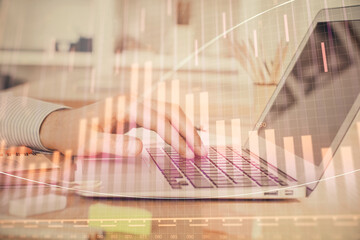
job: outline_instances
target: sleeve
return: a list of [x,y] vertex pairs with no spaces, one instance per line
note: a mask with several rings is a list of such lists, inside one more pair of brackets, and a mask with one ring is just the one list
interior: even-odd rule
[[0,140],[5,142],[7,146],[16,146],[23,145],[37,150],[50,151],[43,146],[40,140],[40,128],[45,118],[51,113],[58,110],[69,108],[64,106],[41,101],[24,97],[16,97],[2,96],[0,99]]

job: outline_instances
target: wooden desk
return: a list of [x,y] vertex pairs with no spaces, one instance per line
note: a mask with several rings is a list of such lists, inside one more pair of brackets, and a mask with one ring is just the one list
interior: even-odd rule
[[[329,179],[321,182],[309,198],[297,200],[265,201],[213,200],[150,200],[128,199],[93,199],[81,197],[71,192],[58,193],[67,196],[68,201],[67,206],[64,210],[35,216],[31,218],[38,221],[24,220],[13,222],[8,214],[8,206],[10,200],[28,196],[25,188],[16,188],[4,189],[0,191],[2,221],[0,219],[0,227],[15,227],[41,223],[48,224],[62,223],[77,224],[87,224],[89,207],[93,204],[100,203],[125,207],[135,207],[145,209],[152,213],[152,219],[144,219],[152,224],[152,232],[146,239],[301,239],[360,239],[360,233],[360,172],[355,172],[342,176],[343,172],[356,171],[360,168],[359,136],[356,122],[360,120],[358,115],[348,132],[333,160],[333,164],[325,175]],[[180,103],[184,108],[186,94],[193,93],[194,99],[199,98],[199,92],[209,91],[210,121],[210,130],[214,129],[216,120],[224,120],[227,125],[230,119],[241,117],[243,125],[244,138],[261,111],[274,88],[256,87],[251,89],[251,101],[245,101],[239,93],[241,87],[247,85],[240,81],[238,74],[190,74],[182,73],[177,76],[181,83],[180,92],[181,99]],[[94,101],[116,91],[109,89],[105,91],[98,90],[97,94],[91,96],[87,93],[80,91],[66,102],[70,105],[82,105],[83,101],[75,98],[84,98],[84,101]],[[63,101],[62,96],[69,94],[75,94],[79,89],[72,87],[66,87],[70,92],[59,93],[53,90],[53,96],[48,92],[37,91],[40,97],[57,102]],[[18,87],[14,92],[20,93],[26,91],[31,94],[33,89],[39,89],[40,84],[49,85],[49,89],[56,89],[49,83],[38,83],[28,86]],[[144,236],[124,234],[107,235],[107,239],[144,239]],[[52,191],[48,188],[38,188],[34,187],[31,193],[35,195]],[[63,86],[71,83],[71,79],[61,82]],[[350,147],[351,155],[346,154],[346,147]],[[199,116],[194,115],[195,123],[199,122]],[[118,92],[125,91],[128,87],[120,88]],[[74,81],[73,86],[82,81]],[[127,79],[125,75],[122,80]]]

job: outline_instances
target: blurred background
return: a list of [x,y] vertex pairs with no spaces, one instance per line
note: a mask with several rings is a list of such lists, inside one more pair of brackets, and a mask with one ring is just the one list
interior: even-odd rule
[[[236,64],[229,64],[234,57],[229,42],[254,40],[255,36],[258,48],[257,56],[269,59],[275,58],[277,45],[281,42],[288,42],[289,52],[283,65],[285,65],[296,49],[314,16],[321,8],[353,5],[359,2],[355,0],[330,0],[320,1],[296,0],[270,11],[272,7],[288,2],[277,0],[265,1],[255,0],[250,2],[243,0],[159,0],[155,1],[137,0],[6,0],[0,0],[0,56],[1,72],[28,81],[40,80],[38,73],[42,67],[61,67],[70,65],[74,68],[96,68],[105,76],[112,75],[115,67],[125,67],[135,63],[140,65],[147,61],[153,61],[153,67],[165,70],[174,68],[194,51],[224,32],[250,18],[248,22],[237,27],[199,53],[198,66],[194,66],[194,57],[185,68],[198,68],[208,70],[237,70]],[[285,33],[285,24],[289,33]],[[215,63],[210,59],[217,59]]]
[[[186,101],[194,106],[190,112],[191,119],[201,125],[199,110],[201,93],[209,93],[205,104],[210,107],[209,115],[214,124],[218,120],[241,118],[243,124],[249,127],[253,125],[267,102],[319,9],[359,4],[358,0],[326,0],[322,1],[300,0],[272,0],[266,1],[222,0],[62,0],[0,0],[0,72],[1,76],[0,89],[12,88],[6,92],[17,95],[23,95],[74,106],[81,105],[111,96],[130,92],[143,97],[147,91],[156,99],[159,82],[166,90],[178,83],[179,104],[185,109]],[[167,90],[165,100],[172,101],[171,96],[173,92]]]

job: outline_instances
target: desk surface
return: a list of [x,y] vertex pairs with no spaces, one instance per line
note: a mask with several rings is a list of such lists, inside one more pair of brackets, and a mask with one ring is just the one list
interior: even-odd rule
[[[356,171],[360,166],[359,136],[356,122],[360,120],[359,115],[352,125],[335,156],[333,161],[325,175],[326,180],[320,182],[318,186],[309,198],[294,200],[274,200],[270,201],[234,200],[149,200],[127,199],[93,199],[81,197],[71,192],[61,191],[48,188],[35,187],[31,189],[24,187],[9,188],[0,190],[1,208],[0,233],[2,228],[25,227],[31,225],[36,228],[39,223],[47,224],[68,223],[73,225],[88,224],[88,212],[91,205],[101,203],[117,206],[142,208],[151,212],[153,218],[143,220],[152,223],[151,234],[144,239],[262,239],[360,239],[360,210],[359,206],[360,194],[360,173]],[[207,91],[209,95],[209,105],[211,109],[209,115],[210,131],[218,120],[224,120],[227,125],[229,120],[239,115],[242,120],[244,129],[249,130],[255,121],[274,90],[274,86],[251,86],[243,81],[239,81],[239,75],[231,73],[199,73],[193,74],[189,77],[187,73],[183,73],[176,76],[180,81],[180,105],[185,106],[184,95],[192,93],[196,100],[201,92]],[[84,88],[79,88],[83,82],[78,75],[74,81],[70,77],[65,81],[60,81],[57,86],[55,80],[46,82],[40,81],[13,89],[14,94],[29,93],[30,96],[68,104],[74,106],[78,106],[94,101],[107,95],[112,95],[129,90],[126,82],[118,83],[119,88],[95,89],[97,94],[92,95]],[[11,200],[31,195],[44,194],[48,192],[55,192],[61,195],[67,196],[67,205],[64,210],[33,216],[27,219],[15,219],[8,214],[8,207]],[[143,239],[146,236],[114,233],[107,236],[108,239]],[[198,116],[194,114],[194,122],[199,122]],[[207,77],[207,84],[203,85],[203,77]],[[125,80],[130,75],[120,77]],[[65,89],[59,90],[59,84]],[[155,79],[152,84],[157,85]],[[42,91],[48,87],[49,91]],[[110,83],[115,81],[113,77]]]

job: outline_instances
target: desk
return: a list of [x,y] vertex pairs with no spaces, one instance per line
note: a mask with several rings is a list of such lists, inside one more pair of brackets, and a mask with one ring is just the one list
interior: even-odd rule
[[[40,223],[49,224],[61,223],[82,224],[87,224],[89,207],[97,202],[116,206],[144,208],[152,213],[152,219],[144,219],[152,222],[152,232],[149,236],[122,234],[112,234],[107,236],[108,239],[256,239],[360,239],[360,233],[360,173],[356,172],[342,176],[342,173],[360,168],[359,137],[356,122],[360,120],[358,116],[349,130],[334,158],[332,164],[325,175],[327,180],[321,182],[309,198],[296,200],[267,201],[211,200],[148,200],[126,199],[96,199],[84,198],[70,192],[60,193],[67,196],[67,207],[61,211],[34,216],[27,222],[23,220],[13,221],[8,214],[8,205],[10,200],[26,196],[26,189],[4,189],[0,191],[1,207],[1,213],[0,227],[16,227]],[[191,74],[181,73],[176,76],[180,81],[180,97],[192,92],[196,98],[199,92],[208,91],[210,96],[209,101],[211,108],[209,116],[210,129],[214,129],[215,120],[224,120],[227,125],[231,119],[239,115],[243,120],[244,138],[261,111],[275,87],[255,87],[251,89],[250,100],[245,102],[242,96],[238,93],[245,84],[239,81],[239,74],[204,73]],[[31,85],[19,87],[12,91],[16,94],[20,94],[25,91],[38,97],[56,102],[64,102],[70,105],[77,106],[94,101],[107,95],[130,89],[124,82],[118,90],[102,90],[98,89],[96,94],[91,96],[87,93],[76,88],[81,80],[69,78],[65,81],[57,82],[62,86],[66,86],[67,91],[60,92],[56,91],[55,80],[47,82],[36,82]],[[41,91],[31,91],[40,89],[41,83],[44,90],[48,85],[52,93]],[[185,98],[181,97],[180,105],[185,106]],[[41,188],[44,193],[53,191],[48,188]],[[346,147],[350,147],[351,155],[346,154]],[[34,187],[32,194],[37,194],[39,189]],[[198,122],[198,116],[194,115],[194,121]],[[205,76],[207,80],[205,85],[202,80]],[[348,167],[349,162],[353,162],[353,167]],[[128,78],[122,75],[122,79]],[[115,82],[114,78],[109,82]],[[152,84],[156,84],[155,79]]]

